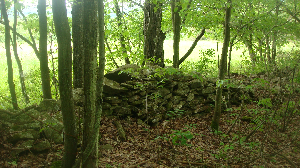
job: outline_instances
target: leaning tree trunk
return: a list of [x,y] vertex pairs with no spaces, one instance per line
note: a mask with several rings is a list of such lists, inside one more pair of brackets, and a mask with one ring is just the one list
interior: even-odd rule
[[14,0],[14,17],[13,34],[13,48],[15,59],[17,63],[19,71],[19,76],[20,82],[22,93],[26,103],[28,104],[29,102],[29,97],[26,90],[24,74],[23,75],[23,70],[22,66],[21,61],[18,55],[17,44],[17,34],[16,30],[17,24],[17,9],[18,1],[16,0]]
[[52,5],[53,17],[57,39],[58,47],[58,66],[59,88],[61,104],[61,109],[63,117],[64,131],[65,131],[64,138],[64,145],[63,168],[71,168],[75,163],[77,152],[77,136],[75,122],[75,114],[73,109],[72,84],[72,56],[71,43],[70,30],[67,16],[66,5],[64,0],[52,0]]
[[[83,136],[82,151],[83,149],[82,164],[83,168],[97,168],[97,146],[93,142],[93,138],[94,134],[93,130],[95,126],[95,114],[96,108],[95,110],[96,92],[96,71],[97,61],[96,63],[97,57],[97,31],[98,27],[97,20],[97,5],[96,0],[84,0],[83,7],[84,11],[83,16],[83,25],[84,35],[83,39],[84,53],[84,91],[85,99],[83,127]],[[87,147],[92,144],[92,148]]]
[[77,0],[73,2],[72,13],[72,28],[73,48],[73,87],[76,88],[83,88],[84,72],[84,66],[83,59],[84,61],[83,48],[83,39],[82,41],[83,35],[83,26],[82,21],[83,7],[82,0]]
[[162,67],[164,66],[164,54],[163,45],[165,38],[165,33],[163,33],[161,29],[162,13],[162,3],[157,1],[156,5],[149,0],[145,0],[144,11],[144,57],[145,61],[149,61],[153,64],[158,65]]
[[8,71],[8,81],[11,97],[13,107],[15,110],[19,109],[18,105],[17,100],[15,89],[15,85],[13,79],[13,70],[11,57],[10,48],[10,41],[11,37],[10,34],[10,30],[8,16],[7,14],[4,0],[1,0],[1,12],[4,19],[5,29],[5,45],[7,61]]
[[43,98],[46,99],[52,99],[51,89],[50,82],[50,78],[48,65],[47,48],[47,25],[46,6],[46,0],[40,0],[38,1],[38,5],[39,25],[39,31],[40,35],[39,46],[40,65],[41,75],[42,84]]
[[231,6],[231,0],[227,0],[227,4],[225,18],[225,34],[223,46],[222,50],[222,54],[220,63],[219,74],[219,81],[217,84],[217,90],[216,97],[214,114],[211,125],[212,130],[217,131],[218,131],[220,118],[221,114],[222,94],[222,89],[223,85],[222,85],[224,78],[225,80],[227,58],[228,48],[230,40],[230,26]]

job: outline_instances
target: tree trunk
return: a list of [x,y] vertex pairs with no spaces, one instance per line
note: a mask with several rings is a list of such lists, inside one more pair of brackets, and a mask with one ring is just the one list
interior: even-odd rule
[[115,11],[117,16],[118,28],[120,35],[120,42],[122,54],[125,59],[125,63],[128,64],[130,64],[130,60],[129,60],[127,52],[125,42],[126,44],[125,39],[121,31],[122,31],[123,27],[122,29],[122,14],[119,7],[118,2],[117,0],[114,0]]
[[8,16],[7,14],[4,0],[1,0],[1,12],[4,19],[5,29],[5,45],[7,61],[8,71],[8,83],[10,91],[13,108],[16,110],[20,108],[18,106],[17,99],[15,89],[15,85],[13,79],[13,70],[11,57],[10,48],[10,38],[11,40],[10,31]]
[[[277,41],[277,36],[278,32],[277,30],[273,30],[272,43],[272,62],[275,63],[275,61],[277,53],[277,43],[276,45]],[[279,7],[279,5],[276,6],[276,12],[275,10],[276,14],[276,24],[278,23]]]
[[[95,114],[96,108],[95,110],[96,92],[96,71],[97,61],[96,63],[97,57],[97,31],[98,27],[97,20],[97,4],[95,0],[84,0],[83,6],[84,10],[83,17],[83,25],[84,35],[83,39],[84,53],[85,58],[84,63],[84,91],[85,99],[84,114],[83,137],[83,143],[82,148],[84,152],[83,153],[82,162],[83,168],[97,168],[97,147],[93,142],[93,138],[94,134],[93,130],[95,127]],[[93,148],[88,148],[89,143]]]
[[179,13],[181,9],[180,0],[172,0],[171,5],[172,14],[173,32],[173,67],[175,68],[179,68],[179,48],[180,40],[181,22],[181,18],[179,14]]
[[270,49],[270,37],[267,35],[265,35],[266,41],[266,47],[265,51],[266,55],[267,58],[269,63],[273,62],[271,60],[271,56],[270,52],[271,54]]
[[99,68],[98,66],[96,93],[97,93],[96,102],[96,106],[95,125],[94,133],[95,137],[94,140],[95,140],[96,158],[98,158],[98,152],[99,132],[101,118],[102,112],[102,108],[103,100],[102,96],[103,90],[104,74],[105,66],[105,39],[104,20],[104,4],[103,0],[98,0],[98,8],[99,32]]
[[224,80],[226,72],[227,55],[229,43],[230,41],[230,26],[231,6],[231,0],[227,0],[225,19],[225,30],[224,41],[222,50],[222,54],[220,63],[219,74],[219,80],[217,84],[217,88],[216,97],[214,114],[211,125],[212,130],[217,131],[218,131],[220,118],[221,114],[222,94],[222,89],[223,85],[222,84]]
[[145,61],[149,61],[153,64],[158,65],[162,67],[164,66],[164,54],[163,45],[165,38],[165,33],[163,33],[161,29],[162,13],[162,4],[161,2],[157,2],[156,4],[152,3],[150,0],[145,0],[144,10],[144,57]]
[[[258,38],[258,45],[259,55],[260,59],[263,59],[263,40],[260,38]],[[259,60],[258,59],[258,61],[259,61]]]
[[64,145],[63,168],[70,168],[74,165],[77,153],[77,136],[75,122],[75,116],[73,108],[72,85],[72,56],[71,43],[70,30],[67,16],[66,5],[64,0],[52,0],[52,5],[53,17],[57,39],[58,47],[58,68],[59,86],[61,105],[61,109],[63,117],[63,121],[65,134],[64,140]]
[[76,88],[83,88],[84,72],[84,68],[83,41],[83,28],[82,19],[83,7],[82,0],[77,0],[73,2],[72,13],[72,28],[73,48],[73,87]]
[[39,25],[39,31],[40,35],[39,46],[40,65],[41,75],[42,84],[43,96],[44,99],[52,99],[51,89],[50,82],[50,78],[48,65],[47,48],[47,25],[46,6],[46,0],[40,0],[38,1],[38,5]]
[[23,97],[24,97],[26,103],[28,104],[29,102],[29,97],[26,90],[24,74],[23,75],[23,70],[22,66],[21,61],[19,58],[17,48],[17,37],[16,33],[17,19],[17,10],[16,6],[18,5],[18,1],[16,0],[14,0],[14,17],[13,34],[13,49],[15,58],[18,66],[19,72],[20,83]]

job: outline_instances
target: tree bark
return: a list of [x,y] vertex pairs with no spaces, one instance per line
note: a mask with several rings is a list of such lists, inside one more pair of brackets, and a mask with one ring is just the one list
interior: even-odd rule
[[84,72],[84,68],[83,41],[83,25],[82,21],[83,7],[83,1],[81,0],[77,0],[73,2],[72,13],[72,28],[73,48],[73,87],[76,88],[83,88]]
[[13,70],[11,57],[10,48],[10,41],[11,37],[10,34],[10,30],[8,16],[7,14],[4,0],[1,0],[1,12],[4,19],[5,27],[5,45],[7,61],[8,71],[8,83],[10,91],[13,108],[16,110],[20,108],[18,106],[17,99],[15,89],[15,85],[13,79]]
[[179,13],[181,9],[180,0],[172,0],[171,3],[172,16],[173,30],[173,67],[175,68],[179,68],[179,48],[180,40],[181,22],[181,18],[179,14]]
[[[97,168],[97,146],[93,141],[93,137],[95,132],[93,131],[95,127],[95,115],[96,111],[95,107],[96,95],[96,71],[97,61],[96,63],[97,57],[97,31],[98,27],[97,20],[97,4],[95,0],[84,0],[83,7],[84,11],[83,16],[83,26],[84,34],[83,38],[84,54],[85,58],[84,63],[84,90],[85,100],[84,113],[83,136],[83,143],[82,147],[83,151],[82,164],[83,168]],[[89,144],[93,148],[88,148]]]
[[52,99],[51,89],[50,82],[50,78],[48,65],[47,46],[47,25],[46,6],[46,0],[40,0],[38,1],[38,5],[39,25],[39,31],[40,35],[39,46],[40,65],[41,75],[42,84],[43,96],[44,99]]
[[163,45],[165,38],[165,33],[163,33],[161,29],[162,13],[162,3],[159,1],[155,4],[149,1],[151,0],[146,0],[145,3],[143,10],[144,8],[144,57],[145,61],[150,61],[152,65],[153,64],[158,65],[162,67],[164,66],[164,54]]
[[211,126],[212,130],[217,131],[218,131],[220,118],[221,114],[222,94],[222,89],[223,85],[222,85],[225,78],[226,70],[227,56],[229,43],[230,41],[230,26],[231,6],[231,0],[227,0],[226,8],[225,21],[225,30],[223,46],[222,50],[222,54],[220,63],[219,74],[219,80],[217,83],[217,88],[215,105],[214,116],[213,115]]
[[63,168],[70,168],[74,165],[77,153],[77,136],[75,122],[75,116],[73,108],[72,85],[72,58],[71,41],[70,30],[67,16],[66,5],[64,0],[52,0],[52,5],[53,17],[57,39],[58,47],[58,67],[59,87],[61,103],[61,109],[63,117],[63,121],[65,133],[63,164]]
[[26,90],[24,74],[23,75],[23,70],[22,66],[21,61],[18,55],[17,44],[17,35],[16,31],[17,23],[17,10],[16,6],[18,5],[18,1],[16,0],[14,0],[14,17],[13,34],[13,48],[15,59],[17,63],[19,71],[19,76],[21,88],[23,97],[24,97],[26,103],[28,104],[29,102],[29,97]]

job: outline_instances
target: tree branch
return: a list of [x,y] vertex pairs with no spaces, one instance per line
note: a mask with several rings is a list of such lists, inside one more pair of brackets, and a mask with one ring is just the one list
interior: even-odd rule
[[[39,56],[39,52],[34,44],[25,37],[17,32],[16,31],[16,35],[22,39],[24,41],[30,45],[33,49],[38,59],[40,59]],[[0,25],[1,24],[5,25],[3,21],[0,21]],[[14,29],[10,26],[9,25],[10,30],[12,30]]]
[[287,13],[290,15],[296,20],[300,23],[300,19],[295,15],[297,14],[295,11],[295,14],[284,5],[283,5]]
[[205,28],[203,28],[201,32],[197,37],[193,43],[192,45],[187,52],[179,61],[179,65],[190,55],[196,46],[198,41],[202,38],[205,32]]

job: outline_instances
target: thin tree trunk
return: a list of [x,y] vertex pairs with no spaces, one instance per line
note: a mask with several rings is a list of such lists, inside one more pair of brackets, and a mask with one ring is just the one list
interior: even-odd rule
[[171,3],[172,16],[173,30],[173,67],[175,68],[179,68],[179,48],[180,40],[181,22],[181,18],[179,14],[180,10],[181,10],[180,1],[181,0],[172,0]]
[[[101,122],[102,108],[103,100],[102,96],[103,90],[104,74],[105,66],[105,43],[104,18],[104,4],[103,0],[98,0],[98,8],[99,32],[99,68],[98,68],[96,92],[97,93],[96,104],[95,126],[94,133],[96,137],[94,138],[95,140],[95,148],[98,149],[99,136],[100,120]],[[98,150],[96,150],[96,158],[98,158]]]
[[64,129],[65,133],[64,140],[64,145],[63,168],[71,168],[75,163],[77,152],[77,136],[75,122],[75,116],[73,104],[72,87],[72,56],[71,43],[70,30],[67,16],[66,5],[64,0],[52,0],[52,5],[53,17],[57,39],[58,47],[58,67],[59,87],[61,104],[61,108],[63,119]]
[[[272,43],[272,62],[275,63],[275,61],[277,53],[277,36],[278,32],[277,30],[273,30]],[[276,14],[276,23],[278,23],[279,7],[279,5],[276,6],[276,12],[275,10]]]
[[72,28],[73,48],[73,87],[76,88],[83,88],[84,72],[84,68],[83,41],[83,26],[82,22],[83,6],[82,0],[75,0],[72,9]]
[[222,94],[222,87],[223,87],[222,83],[225,78],[226,70],[227,56],[228,48],[230,40],[230,26],[231,6],[231,0],[227,0],[225,19],[225,34],[223,46],[222,50],[222,54],[220,63],[219,74],[219,81],[217,84],[217,89],[215,105],[214,116],[213,115],[211,126],[212,130],[217,131],[218,131],[220,118],[221,114]]
[[8,71],[8,83],[10,91],[13,108],[16,110],[20,108],[18,106],[17,99],[15,89],[15,85],[13,79],[13,70],[11,57],[10,48],[10,40],[11,40],[9,23],[8,16],[7,14],[4,0],[1,0],[1,12],[4,19],[5,27],[5,45],[7,61]]
[[22,66],[21,61],[19,58],[17,48],[17,37],[16,33],[17,19],[17,10],[16,6],[18,5],[18,1],[16,0],[14,0],[14,17],[13,34],[13,48],[15,59],[17,63],[19,71],[20,84],[21,86],[22,94],[25,100],[26,104],[30,103],[29,102],[29,97],[26,90],[24,74],[23,75],[23,70]]
[[118,27],[120,34],[120,41],[121,49],[124,59],[125,57],[125,62],[126,64],[130,64],[130,60],[129,60],[127,52],[125,42],[126,44],[125,39],[121,31],[122,31],[122,14],[120,10],[120,8],[118,4],[118,1],[116,0],[112,1],[114,2],[115,10],[117,17]]
[[[95,107],[96,95],[96,71],[97,61],[96,63],[97,57],[97,31],[98,27],[97,20],[97,4],[95,0],[84,0],[83,6],[84,10],[83,17],[83,22],[84,38],[83,36],[84,54],[85,58],[84,63],[84,91],[85,99],[84,114],[83,137],[83,143],[82,147],[83,151],[82,164],[83,168],[97,168],[97,152],[98,148],[93,141],[94,132],[93,131],[95,127],[95,115],[96,111]],[[90,145],[93,148],[89,148]]]
[[267,35],[265,35],[266,37],[265,36],[266,40],[266,50],[265,48],[266,56],[267,58],[269,63],[273,62],[271,60],[271,56],[270,52],[271,54],[270,49],[270,37]]
[[47,25],[46,6],[46,0],[40,0],[38,1],[38,5],[39,25],[39,29],[40,37],[39,44],[40,62],[41,78],[42,82],[43,98],[46,99],[52,99],[51,89],[50,82],[50,78],[48,65],[47,46]]

